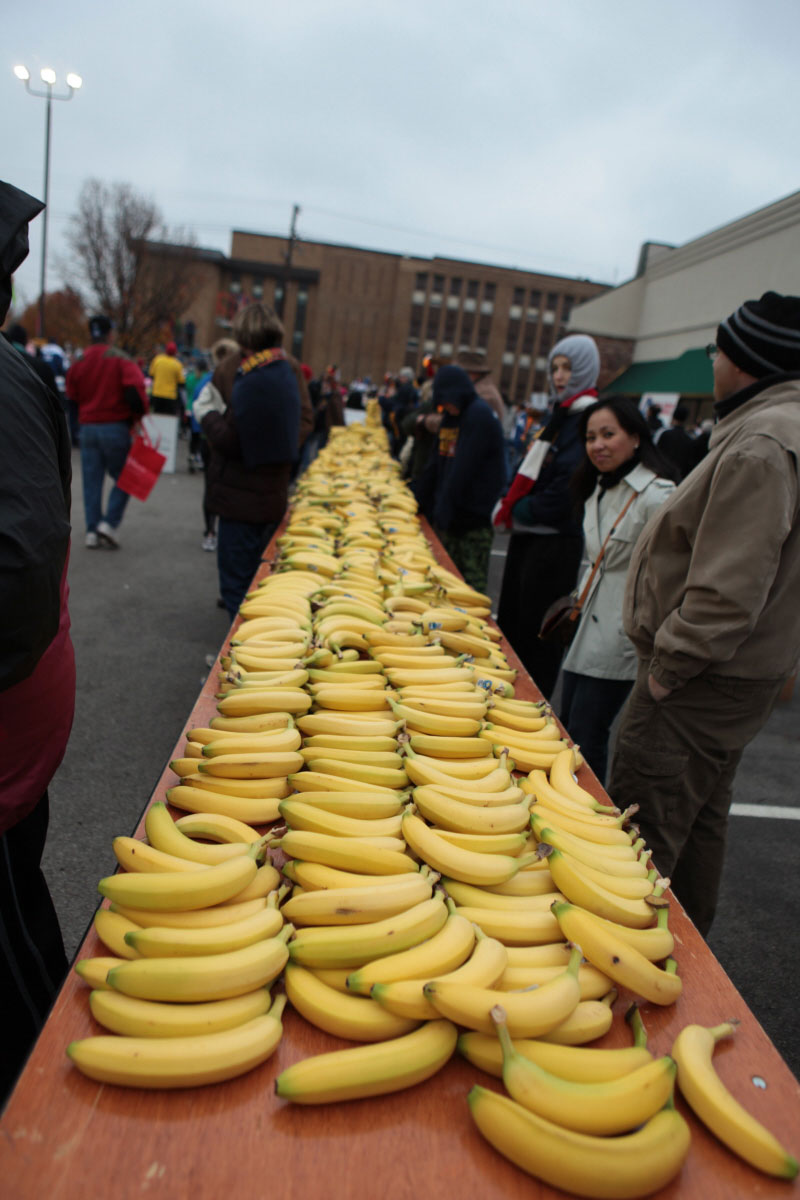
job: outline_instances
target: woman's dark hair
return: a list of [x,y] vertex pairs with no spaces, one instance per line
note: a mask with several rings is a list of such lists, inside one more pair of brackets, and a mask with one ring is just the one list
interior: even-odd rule
[[[613,413],[622,428],[629,434],[639,438],[639,446],[635,454],[636,459],[659,476],[677,482],[678,477],[674,467],[659,451],[653,440],[651,430],[646,420],[633,400],[624,395],[612,395],[599,400],[580,414],[579,435],[584,444],[589,419],[596,412],[607,409]],[[599,472],[586,455],[573,475],[570,484],[570,490],[580,510],[595,488]]]

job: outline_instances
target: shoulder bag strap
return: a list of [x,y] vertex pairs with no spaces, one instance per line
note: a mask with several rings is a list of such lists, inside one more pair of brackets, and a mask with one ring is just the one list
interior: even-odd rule
[[605,553],[609,541],[616,529],[620,524],[637,495],[637,491],[632,491],[631,495],[615,520],[605,539],[585,585],[573,609],[574,616],[570,614],[571,620],[577,620],[588,595],[593,582]]

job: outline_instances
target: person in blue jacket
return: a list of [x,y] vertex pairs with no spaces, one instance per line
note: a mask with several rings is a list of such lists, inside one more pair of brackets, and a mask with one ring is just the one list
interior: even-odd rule
[[491,514],[504,488],[506,476],[504,435],[500,421],[486,402],[479,397],[469,376],[462,368],[450,365],[441,368],[434,377],[433,406],[443,411],[438,450],[413,488],[424,512],[431,517],[433,526],[443,545],[467,583],[483,593],[487,582],[489,555],[493,537]]

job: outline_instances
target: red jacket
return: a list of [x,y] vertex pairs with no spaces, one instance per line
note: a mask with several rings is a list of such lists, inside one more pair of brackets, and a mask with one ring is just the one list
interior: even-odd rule
[[67,372],[66,381],[67,396],[78,405],[80,424],[92,424],[131,421],[148,411],[148,405],[144,377],[136,364],[120,352],[104,342],[88,347],[82,358],[73,364]]

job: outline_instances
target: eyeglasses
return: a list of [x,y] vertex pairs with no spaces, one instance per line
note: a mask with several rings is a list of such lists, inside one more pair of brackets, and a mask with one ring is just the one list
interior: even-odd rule
[[713,363],[719,352],[718,346],[714,343],[708,343],[705,348],[705,352],[709,360]]

